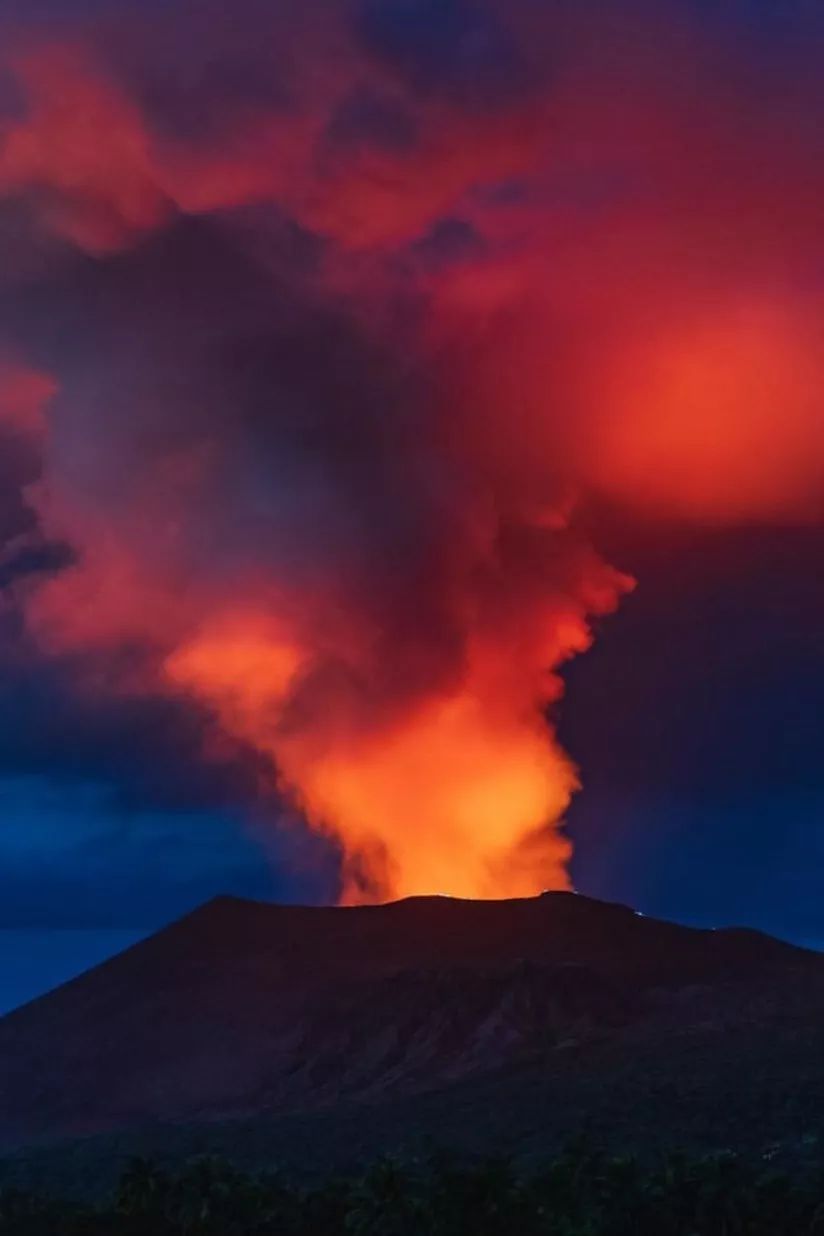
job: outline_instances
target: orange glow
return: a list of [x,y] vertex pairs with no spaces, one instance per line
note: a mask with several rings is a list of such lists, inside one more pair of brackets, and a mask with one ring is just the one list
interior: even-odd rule
[[250,727],[259,725],[267,709],[283,699],[300,664],[300,657],[294,650],[260,634],[241,632],[217,638],[201,639],[180,648],[166,660],[166,672],[173,682],[195,686],[234,718],[233,724],[240,728],[245,717]]
[[[470,669],[467,681],[445,695],[425,700],[381,730],[359,734],[331,723],[326,731],[295,729],[284,720],[303,657],[294,649],[262,634],[261,624],[246,626],[236,619],[184,645],[166,661],[166,674],[175,685],[194,692],[215,708],[227,730],[273,755],[282,782],[312,824],[340,838],[347,856],[343,894],[346,901],[403,896],[438,891],[469,897],[529,895],[548,887],[567,888],[568,841],[550,826],[560,820],[578,783],[575,768],[555,744],[541,714],[541,704],[558,694],[558,682],[548,676],[523,684],[536,695],[503,695],[500,667],[484,665]],[[532,842],[534,850],[529,864],[518,863],[519,848]]]
[[608,383],[589,461],[598,482],[629,502],[701,519],[736,521],[749,518],[820,517],[824,503],[824,394],[818,350],[808,325],[779,305],[734,304],[664,330],[639,346],[625,346],[614,368],[606,367]]
[[[501,897],[531,895],[543,888],[568,888],[566,864],[571,847],[562,835],[547,827],[562,818],[578,779],[569,761],[554,745],[537,711],[530,717],[496,713],[468,691],[432,703],[389,732],[350,750],[334,751],[315,764],[287,744],[282,754],[283,767],[302,787],[299,798],[310,819],[334,828],[346,843],[347,852],[355,858],[377,856],[376,870],[369,873],[377,896],[387,898],[439,891],[462,897]],[[541,858],[526,869],[516,861],[519,846],[541,830],[545,833]],[[364,894],[360,883],[349,876],[344,888],[344,901],[360,900]]]

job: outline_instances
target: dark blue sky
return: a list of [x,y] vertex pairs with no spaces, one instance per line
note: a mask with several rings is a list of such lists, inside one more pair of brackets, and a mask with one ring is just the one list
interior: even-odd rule
[[742,921],[806,942],[824,939],[820,892],[824,821],[824,770],[819,756],[824,698],[824,577],[817,567],[824,553],[824,537],[819,530],[754,528],[745,531],[690,533],[661,528],[654,538],[636,533],[636,551],[627,544],[623,555],[639,578],[639,589],[603,629],[601,641],[568,671],[570,690],[563,709],[562,734],[584,769],[585,788],[569,817],[577,844],[576,875],[583,890],[627,900],[653,913],[707,923]]

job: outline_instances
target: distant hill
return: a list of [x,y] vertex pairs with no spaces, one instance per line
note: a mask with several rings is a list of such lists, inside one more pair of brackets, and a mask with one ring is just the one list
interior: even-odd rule
[[669,1129],[674,1140],[761,1141],[805,1134],[824,1095],[824,958],[747,929],[695,930],[639,916],[632,909],[554,892],[532,899],[474,902],[432,897],[358,908],[286,907],[219,898],[72,982],[0,1019],[0,1146],[9,1152],[22,1145],[106,1134],[112,1147],[236,1150],[259,1160],[276,1155],[299,1166],[345,1162],[418,1138],[434,1138],[475,1150],[506,1149],[529,1154],[584,1126],[608,1137],[658,1138]]

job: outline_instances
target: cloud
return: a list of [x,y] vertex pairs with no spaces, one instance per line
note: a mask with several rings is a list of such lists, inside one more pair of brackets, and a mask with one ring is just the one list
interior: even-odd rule
[[567,882],[563,816],[580,777],[554,735],[563,665],[592,644],[594,623],[617,607],[632,581],[599,553],[591,510],[604,500],[650,524],[670,520],[718,527],[819,521],[824,474],[818,250],[821,89],[809,47],[821,21],[799,4],[778,49],[754,10],[723,17],[686,3],[574,6],[404,3],[240,8],[229,23],[219,6],[186,6],[172,15],[119,6],[105,23],[68,9],[54,31],[12,18],[0,136],[0,194],[25,243],[0,285],[0,343],[21,367],[5,403],[19,452],[8,482],[7,617],[31,661],[27,671],[90,724],[112,726],[111,779],[162,799],[177,767],[185,795],[216,779],[246,800],[291,801],[311,828],[344,851],[343,896],[363,898],[433,890],[509,895]]

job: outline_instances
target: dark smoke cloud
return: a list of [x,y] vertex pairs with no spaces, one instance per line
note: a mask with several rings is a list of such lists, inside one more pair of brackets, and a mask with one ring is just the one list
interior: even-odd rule
[[[560,697],[559,665],[589,644],[591,620],[612,610],[630,584],[592,549],[590,507],[605,495],[625,514],[712,524],[819,519],[824,463],[819,401],[821,89],[814,70],[822,17],[801,3],[777,13],[746,3],[719,14],[700,4],[501,5],[481,0],[269,4],[52,5],[46,21],[13,4],[4,10],[0,59],[0,360],[0,581],[6,678],[0,693],[0,768],[107,782],[133,802],[167,806],[260,804],[277,816],[286,797],[350,855],[349,892],[415,890],[472,863],[465,821],[454,838],[444,822],[469,800],[487,846],[459,891],[518,891],[565,880],[566,842],[556,830],[578,775],[540,718]],[[410,841],[409,801],[457,771],[461,792],[420,808],[419,855]],[[504,753],[500,778],[482,780],[494,752]],[[535,833],[546,834],[549,855],[533,866]]]

